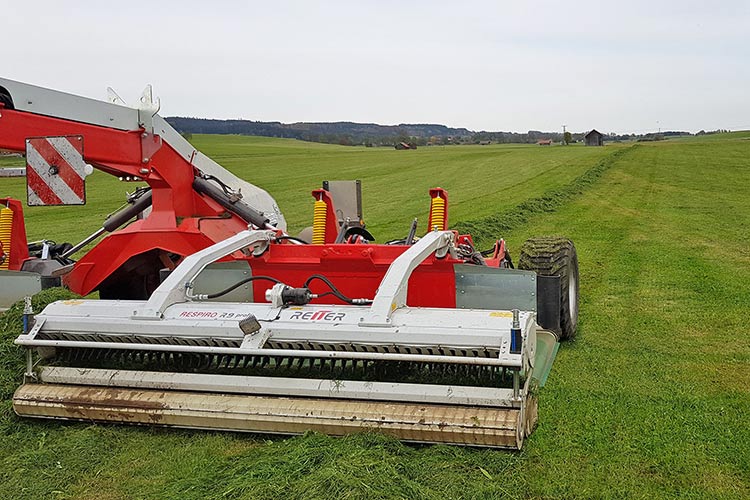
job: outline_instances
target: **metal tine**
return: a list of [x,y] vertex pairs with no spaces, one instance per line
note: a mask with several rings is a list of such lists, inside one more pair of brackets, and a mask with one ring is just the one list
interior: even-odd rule
[[[86,367],[85,362],[111,366],[119,364],[129,369],[132,365],[139,365],[158,370],[212,371],[245,370],[250,374],[273,375],[274,369],[281,376],[367,380],[379,380],[396,382],[437,383],[464,385],[493,386],[506,385],[512,380],[507,368],[431,362],[380,361],[339,358],[311,358],[288,356],[251,356],[232,354],[177,353],[169,350],[166,340],[162,337],[143,338],[130,336],[135,340],[150,344],[165,345],[164,350],[152,351],[85,348],[86,349],[59,348],[57,357],[59,362]],[[440,346],[422,347],[392,345],[382,346],[355,344],[320,344],[313,342],[276,343],[275,348],[299,349],[340,350],[363,352],[379,352],[438,355],[490,357],[496,355],[492,351],[481,347],[466,350]],[[216,339],[212,345],[231,344],[227,341]],[[199,343],[207,346],[209,341],[202,338]],[[171,343],[185,343],[182,339]],[[121,337],[120,341],[128,340]]]
[[243,355],[240,359],[240,367],[243,369],[247,368],[251,363],[252,361],[252,356]]
[[77,357],[80,354],[77,354],[77,350],[71,349],[66,349],[65,357],[66,355],[66,361],[73,363],[75,362]]
[[318,359],[311,359],[309,360],[308,361],[308,365],[311,370],[315,373],[319,374],[321,373],[323,368],[323,364],[322,360]]
[[210,366],[211,359],[211,355],[203,354],[196,354],[192,357],[194,357],[194,365],[196,370],[200,370],[205,369],[204,367]]

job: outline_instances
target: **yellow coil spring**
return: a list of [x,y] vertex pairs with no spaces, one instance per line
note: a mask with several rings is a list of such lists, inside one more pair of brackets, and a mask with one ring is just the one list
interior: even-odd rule
[[440,230],[446,230],[445,209],[445,200],[438,196],[431,199],[431,222],[432,226],[430,230],[434,229],[436,227]]
[[10,262],[11,237],[13,218],[14,213],[10,208],[4,207],[0,209],[0,242],[2,243],[2,247],[5,254],[5,258],[4,262],[0,263],[0,269],[8,270]]
[[325,243],[326,231],[327,205],[325,201],[321,200],[317,200],[314,204],[313,227],[312,244],[321,245]]

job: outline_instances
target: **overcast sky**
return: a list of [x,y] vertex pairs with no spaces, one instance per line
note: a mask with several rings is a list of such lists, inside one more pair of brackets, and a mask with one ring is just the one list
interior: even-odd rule
[[106,86],[112,86],[127,102],[135,102],[145,84],[151,83],[162,102],[161,114],[215,118],[239,118],[268,121],[351,121],[385,123],[438,123],[475,130],[560,130],[565,123],[571,131],[644,132],[657,130],[750,129],[750,1],[507,2],[435,1],[260,2],[196,1],[169,2],[5,1],[0,35],[2,76],[92,97],[106,98]]

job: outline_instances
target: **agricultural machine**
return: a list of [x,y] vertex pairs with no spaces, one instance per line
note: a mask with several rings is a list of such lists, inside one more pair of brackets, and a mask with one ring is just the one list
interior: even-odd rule
[[[416,221],[404,229],[405,238],[377,245],[363,223],[359,181],[331,181],[312,191],[312,227],[297,236],[288,235],[283,215],[271,195],[237,177],[195,149],[161,117],[148,89],[135,109],[127,106],[111,91],[110,102],[102,102],[0,78],[0,148],[26,154],[29,205],[85,202],[85,177],[94,169],[144,184],[128,197],[128,207],[103,221],[102,228],[78,244],[60,249],[55,257],[26,255],[20,203],[5,198],[3,215],[10,230],[0,234],[14,269],[35,265],[82,296],[98,290],[100,300],[62,300],[46,307],[15,342],[28,350],[25,380],[13,397],[13,408],[20,416],[288,434],[314,430],[335,436],[370,428],[409,441],[519,448],[537,421],[537,387],[545,382],[559,342],[576,334],[578,266],[574,244],[563,238],[537,238],[524,243],[516,270],[502,239],[489,252],[477,252],[471,237],[448,229],[448,193],[441,188],[430,189],[428,229],[418,236]],[[72,258],[93,243],[93,247],[73,262]]]

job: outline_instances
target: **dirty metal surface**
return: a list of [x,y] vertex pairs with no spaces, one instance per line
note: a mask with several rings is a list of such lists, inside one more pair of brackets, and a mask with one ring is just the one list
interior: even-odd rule
[[414,404],[447,404],[459,406],[479,406],[499,408],[521,408],[521,401],[514,398],[512,389],[487,387],[391,382],[340,380],[320,378],[303,378],[175,372],[160,372],[140,370],[82,368],[47,366],[37,372],[38,382],[52,384],[192,392],[227,394],[246,394],[262,396],[301,397],[333,399],[352,399],[372,401],[406,402]]
[[523,311],[537,311],[536,282],[536,274],[530,271],[507,269],[501,269],[465,264],[454,265],[456,284],[456,308],[461,309],[509,310],[516,309]]
[[175,427],[282,434],[296,434],[311,430],[331,435],[341,435],[368,430],[373,430],[410,442],[439,443],[519,449],[525,436],[530,432],[536,419],[536,398],[529,398],[526,409],[498,409],[451,405],[332,400],[313,398],[274,397],[153,390],[46,384],[25,384],[16,391],[13,400],[14,410],[19,416],[171,426]]
[[0,273],[0,311],[5,310],[24,297],[33,295],[42,290],[41,274],[23,271],[18,271],[2,270]]

